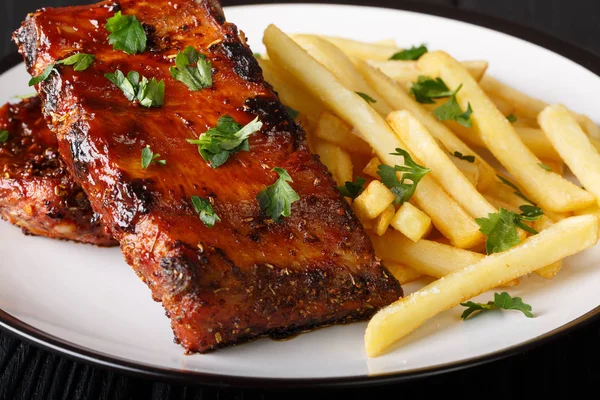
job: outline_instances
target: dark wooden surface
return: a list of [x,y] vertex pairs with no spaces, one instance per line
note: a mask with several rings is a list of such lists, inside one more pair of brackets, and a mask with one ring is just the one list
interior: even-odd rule
[[[335,398],[356,395],[366,399],[377,398],[425,396],[443,390],[446,395],[458,394],[462,398],[523,398],[531,396],[571,397],[575,389],[591,388],[597,394],[597,378],[600,374],[600,323],[596,322],[544,345],[508,358],[478,367],[429,378],[410,383],[346,390],[308,391],[294,391],[244,390],[236,388],[219,389],[203,386],[184,386],[132,377],[89,366],[40,350],[17,339],[12,335],[0,332],[0,400],[25,399],[190,399],[264,399],[320,397]],[[503,18],[539,29],[600,54],[600,0],[422,0],[419,2],[475,11]],[[0,55],[4,56],[16,51],[9,39],[10,35],[27,13],[43,6],[59,6],[85,3],[87,0],[2,0],[0,7]],[[381,0],[376,3],[402,7],[403,0]],[[239,4],[239,0],[224,1],[225,5]],[[370,5],[368,0],[354,2]],[[570,299],[555,299],[562,302]],[[452,386],[461,386],[453,391]]]

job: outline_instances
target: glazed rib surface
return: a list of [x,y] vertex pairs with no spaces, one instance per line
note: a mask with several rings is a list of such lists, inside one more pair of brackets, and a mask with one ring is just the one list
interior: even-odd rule
[[[324,166],[308,150],[304,132],[289,116],[268,84],[263,81],[261,70],[234,25],[226,22],[218,3],[211,1],[177,0],[129,1],[118,3],[110,1],[88,6],[43,10],[29,16],[15,36],[30,73],[36,77],[50,64],[80,51],[94,55],[96,61],[83,73],[61,65],[38,88],[46,118],[58,138],[59,150],[76,181],[81,184],[104,225],[119,242],[126,260],[151,290],[155,300],[161,301],[171,321],[176,339],[188,352],[203,352],[265,335],[284,336],[322,325],[366,318],[403,294],[398,283],[375,258],[372,245]],[[250,151],[235,153],[222,167],[212,169],[187,139],[196,139],[226,114],[243,126],[258,116],[264,127],[249,138]],[[103,76],[118,69],[125,73],[134,70],[150,79],[165,80],[165,104],[159,108],[145,108],[128,101],[120,90]],[[174,56],[190,45],[208,57],[213,67],[213,87],[191,92],[186,85],[171,78],[168,68],[174,65]],[[137,15],[148,36],[148,47],[143,54],[128,55],[109,46],[104,25],[119,10],[126,15]],[[256,199],[258,193],[277,179],[272,167],[287,169],[300,200],[293,203],[291,216],[274,222],[265,216]],[[189,201],[193,195],[209,199],[221,220],[211,229],[203,224]],[[141,169],[140,154],[147,144],[167,162]]]
[[21,228],[25,234],[44,236],[51,238],[75,241],[103,246],[113,246],[117,244],[101,227],[98,216],[92,210],[87,197],[80,186],[72,178],[58,153],[56,136],[48,129],[41,110],[40,101],[36,96],[13,104],[6,104],[0,108],[0,130],[7,131],[8,135],[6,142],[0,144],[0,217]]

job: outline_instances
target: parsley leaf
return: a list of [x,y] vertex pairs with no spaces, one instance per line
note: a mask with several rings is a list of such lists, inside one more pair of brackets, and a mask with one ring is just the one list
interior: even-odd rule
[[[395,195],[394,205],[403,204],[411,198],[414,193],[419,182],[431,169],[419,165],[412,159],[408,152],[400,148],[396,148],[396,153],[389,154],[403,156],[405,165],[401,166],[396,165],[393,167],[383,164],[379,165],[377,173],[381,178],[382,183]],[[397,172],[404,172],[400,180],[398,179]]]
[[553,172],[552,168],[546,164],[542,163],[538,163],[538,167],[539,166],[543,169],[549,172]]
[[499,175],[496,176],[501,180],[501,182],[515,190],[514,194],[515,194],[526,201],[532,204],[532,205],[536,205],[536,203],[531,200],[524,195],[516,185],[511,182],[507,179]]
[[499,213],[490,213],[487,218],[476,218],[475,221],[480,227],[480,231],[486,235],[486,254],[491,254],[505,251],[520,243],[517,227],[522,229],[532,234],[537,234],[538,232],[524,223],[523,220],[530,221],[534,221],[540,218],[543,214],[542,210],[534,206],[521,206],[520,208],[523,213],[519,215],[500,207]]
[[145,51],[147,42],[147,37],[142,25],[135,15],[122,15],[121,11],[118,11],[114,16],[108,19],[105,28],[112,33],[108,36],[109,44],[113,45],[113,50],[121,50],[128,54],[137,54]]
[[33,77],[29,80],[28,84],[30,87],[40,83],[41,82],[46,80],[55,69],[55,63],[53,63],[48,65],[44,71],[39,75],[35,77]]
[[148,145],[142,150],[141,161],[142,169],[147,169],[152,162],[162,165],[166,165],[166,160],[159,160],[160,154],[154,154],[151,149],[149,145]]
[[114,73],[108,73],[104,76],[118,87],[129,101],[137,101],[143,106],[148,108],[153,107],[159,107],[163,105],[164,101],[164,81],[157,81],[155,77],[150,80],[142,76],[140,81],[140,74],[135,71],[130,71],[126,77],[118,68]]
[[432,78],[425,76],[419,76],[417,82],[413,83],[410,92],[420,104],[433,104],[436,102],[432,99],[448,97],[455,93],[449,89],[442,79],[438,78],[434,80]]
[[433,110],[433,113],[436,118],[441,121],[453,120],[457,122],[466,128],[470,128],[472,124],[471,118],[472,110],[470,103],[469,102],[467,111],[463,112],[459,105],[457,100],[456,95],[462,87],[462,83],[451,95],[449,100],[447,102]]
[[292,119],[296,119],[300,113],[296,110],[288,106],[284,106],[287,112]]
[[[200,53],[194,48],[191,46],[187,46],[184,51],[178,53],[175,61],[176,66],[170,68],[171,77],[185,84],[192,91],[197,91],[202,89],[211,87],[213,83],[212,78],[212,65],[205,55]],[[195,68],[192,64],[196,64]]]
[[74,71],[84,71],[94,62],[95,56],[90,54],[84,53],[77,53],[73,55],[57,62],[57,64],[69,65],[73,66]]
[[357,94],[364,100],[368,103],[376,103],[376,100],[371,97],[368,95],[362,92],[354,92]]
[[0,144],[6,143],[9,137],[9,131],[7,130],[0,130]]
[[526,317],[533,318],[532,307],[522,301],[521,297],[516,297],[512,298],[507,292],[494,293],[494,300],[487,303],[477,303],[470,301],[463,303],[459,303],[463,306],[468,308],[462,313],[461,318],[465,320],[470,317],[473,313],[477,313],[494,309],[513,310],[521,311]]
[[453,152],[455,153],[451,153],[451,155],[462,160],[466,161],[470,163],[474,163],[475,159],[475,156],[469,155],[464,155],[461,153],[457,151]]
[[513,114],[511,114],[506,117],[506,119],[511,123],[513,123],[517,121],[517,117]]
[[346,181],[344,185],[338,187],[342,195],[349,198],[354,199],[360,195],[364,190],[364,185],[367,180],[361,177],[356,177],[354,182]]
[[220,217],[216,214],[211,204],[207,199],[196,196],[191,197],[192,204],[196,212],[198,213],[201,220],[207,227],[212,228],[217,221],[221,221]]
[[417,60],[423,55],[428,52],[428,48],[423,44],[418,47],[413,46],[409,49],[403,50],[394,54],[390,58],[390,60]]
[[280,176],[273,185],[269,186],[263,190],[256,196],[260,207],[273,221],[277,222],[281,216],[288,217],[291,215],[291,204],[301,198],[298,195],[287,182],[294,182],[287,171],[281,168],[276,167],[272,169]]
[[199,138],[194,140],[188,139],[189,143],[198,145],[198,149],[202,157],[210,164],[212,168],[216,168],[224,164],[233,153],[241,151],[249,151],[248,137],[262,128],[262,124],[257,117],[245,126],[236,123],[231,116],[226,115],[219,118],[216,127],[210,129],[206,132],[201,134]]
[[261,53],[253,53],[253,57],[257,59],[262,59],[262,57]]

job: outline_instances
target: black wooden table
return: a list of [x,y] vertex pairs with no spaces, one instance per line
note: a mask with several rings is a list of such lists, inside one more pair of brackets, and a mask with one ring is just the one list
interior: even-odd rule
[[[591,388],[597,396],[597,380],[600,375],[600,321],[596,321],[546,343],[510,357],[473,368],[430,377],[409,383],[361,388],[314,390],[275,391],[267,389],[218,388],[207,386],[187,386],[130,376],[87,365],[53,354],[21,341],[10,334],[0,332],[0,399],[135,399],[140,398],[163,399],[246,399],[313,397],[338,397],[356,395],[366,398],[380,398],[392,396],[423,396],[443,390],[445,395],[458,395],[462,398],[489,397],[516,398],[549,396],[553,398],[571,396],[576,389]],[[600,54],[600,0],[423,0],[418,2],[479,12],[503,18],[548,32],[574,44]],[[43,6],[59,6],[90,2],[85,0],[4,0],[0,6],[0,57],[12,53],[16,50],[9,40],[11,33],[28,12]],[[377,0],[376,4],[401,8],[407,3],[399,0]],[[374,4],[366,0],[349,2],[359,4]],[[226,5],[235,5],[241,1],[222,1]],[[282,2],[265,0],[259,2],[268,3]],[[557,303],[570,300],[556,298]],[[460,386],[459,390],[452,390],[454,385]]]

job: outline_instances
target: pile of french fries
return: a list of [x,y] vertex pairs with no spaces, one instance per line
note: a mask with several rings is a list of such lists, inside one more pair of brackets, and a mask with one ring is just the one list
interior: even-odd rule
[[[287,35],[272,24],[266,29],[263,40],[268,52],[258,58],[265,77],[279,94],[283,103],[299,112],[297,119],[305,129],[310,149],[318,154],[340,187],[358,177],[366,179],[364,191],[353,200],[347,199],[372,240],[376,254],[402,284],[426,276],[436,278],[432,283],[379,311],[368,324],[365,336],[365,346],[368,356],[377,356],[428,319],[445,310],[493,288],[518,284],[519,278],[534,272],[549,280],[559,272],[564,258],[593,246],[598,241],[600,208],[600,128],[589,118],[559,105],[548,105],[500,82],[485,73],[489,64],[484,61],[459,62],[443,51],[428,52],[415,61],[388,60],[400,50],[393,41],[364,43],[346,39],[313,35]],[[519,229],[520,244],[500,253],[485,255],[485,237],[475,220],[498,212],[500,208],[515,212],[522,206],[534,204],[544,209],[543,217],[529,224],[540,233],[532,234]],[[472,107],[472,128],[466,128],[453,121],[440,121],[432,113],[432,105],[418,103],[409,93],[411,86],[420,76],[441,78],[452,91],[462,86],[455,96],[462,110]],[[402,205],[394,205],[395,196],[381,181],[377,172],[380,165],[404,166],[403,157],[394,153],[397,147],[407,151],[413,160],[431,171],[420,180],[413,196]],[[498,171],[476,152],[485,148],[505,169]],[[564,178],[565,163],[586,189]],[[475,157],[473,162],[455,157],[456,153]]]

